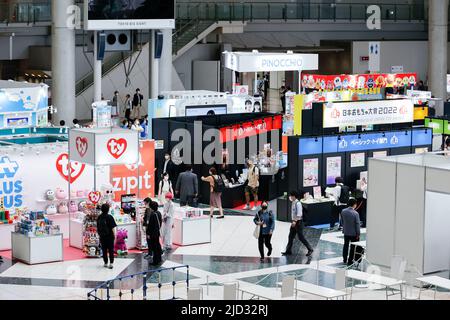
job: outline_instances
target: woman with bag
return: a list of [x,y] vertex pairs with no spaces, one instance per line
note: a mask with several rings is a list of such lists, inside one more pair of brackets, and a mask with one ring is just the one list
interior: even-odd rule
[[221,176],[217,174],[217,170],[213,166],[209,171],[209,177],[202,177],[202,181],[209,182],[210,186],[210,217],[213,218],[214,209],[218,207],[220,215],[217,219],[223,219],[224,217],[223,209],[222,204],[221,197],[224,190],[225,186],[224,182]]
[[166,199],[165,195],[168,193],[174,194],[172,186],[172,181],[171,183],[169,175],[166,171],[163,174],[163,178],[164,179],[159,182],[158,194],[158,198],[160,203],[160,205],[165,205],[166,201]]
[[274,216],[272,212],[268,210],[268,203],[264,200],[261,205],[261,210],[255,215],[254,222],[256,224],[256,228],[254,233],[254,237],[258,239],[258,246],[261,257],[259,261],[264,262],[264,244],[268,250],[267,256],[270,257],[272,252],[272,247],[271,240],[272,236],[275,226],[275,221]]

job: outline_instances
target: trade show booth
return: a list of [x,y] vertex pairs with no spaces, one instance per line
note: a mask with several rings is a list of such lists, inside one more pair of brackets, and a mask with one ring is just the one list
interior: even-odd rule
[[367,259],[373,264],[389,267],[392,255],[398,255],[404,258],[422,274],[436,273],[446,271],[446,277],[450,268],[450,234],[447,229],[450,224],[450,208],[448,204],[450,200],[450,164],[448,155],[436,154],[413,154],[374,159],[369,159],[368,174],[367,240]]
[[[168,153],[172,155],[172,160],[176,167],[176,176],[184,170],[183,163],[193,163],[193,171],[200,177],[207,176],[210,168],[213,164],[223,176],[226,183],[226,189],[223,194],[222,199],[224,208],[234,208],[243,204],[246,175],[245,159],[253,159],[260,169],[260,199],[274,199],[287,191],[286,157],[281,150],[281,140],[282,116],[266,113],[246,114],[220,115],[212,117],[188,117],[157,119],[153,119],[153,135],[159,146],[155,152],[155,156],[159,164],[157,176],[161,176],[163,172],[164,155]],[[209,185],[199,180],[200,198],[201,203],[209,204]],[[207,164],[202,154],[210,152],[212,147],[215,147],[213,162]],[[208,136],[210,129],[216,129],[217,136]],[[176,182],[176,177],[172,180]]]

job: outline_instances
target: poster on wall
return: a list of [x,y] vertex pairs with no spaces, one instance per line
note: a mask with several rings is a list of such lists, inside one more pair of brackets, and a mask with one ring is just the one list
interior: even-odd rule
[[147,197],[154,197],[155,187],[155,161],[154,157],[155,153],[155,141],[139,141],[139,162],[137,166],[136,164],[130,165],[111,166],[111,183],[113,186],[115,193],[115,201],[120,201],[122,195],[131,194],[137,194],[141,199]]
[[350,157],[351,162],[350,166],[351,168],[364,167],[365,165],[365,153],[352,153]]
[[373,154],[373,158],[380,158],[387,157],[387,151],[374,151]]
[[341,171],[342,161],[341,157],[330,157],[328,158],[327,159],[326,176],[327,184],[329,185],[334,184],[336,178],[341,176]]
[[318,185],[319,164],[319,160],[318,158],[314,158],[312,159],[304,159],[303,164],[303,187],[313,187]]

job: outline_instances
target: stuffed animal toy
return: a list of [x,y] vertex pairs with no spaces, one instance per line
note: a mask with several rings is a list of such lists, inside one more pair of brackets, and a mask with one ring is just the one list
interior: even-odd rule
[[128,233],[126,229],[119,229],[117,232],[115,244],[115,248],[114,246],[115,251],[119,256],[123,256],[128,254],[128,252],[126,242],[128,238]]
[[81,198],[85,197],[85,192],[82,190],[78,190],[76,193],[76,197]]
[[53,201],[55,198],[55,192],[53,190],[49,189],[48,189],[45,194],[45,196],[46,200]]
[[72,198],[76,198],[77,196],[77,191],[75,190],[71,190],[70,193],[70,197]]
[[62,214],[64,214],[68,212],[68,207],[66,202],[61,202],[58,207],[58,212]]
[[78,205],[78,211],[83,211],[86,207],[87,204],[86,201],[81,201]]
[[55,214],[57,213],[57,209],[55,204],[51,204],[47,207],[46,212],[48,214]]
[[107,203],[111,205],[112,205],[114,198],[114,189],[112,185],[108,183],[106,183],[101,186],[101,193],[102,197],[100,202],[103,203]]
[[55,194],[56,194],[56,198],[60,200],[68,198],[67,197],[67,193],[64,189],[60,188],[57,188]]
[[76,202],[72,200],[71,200],[69,204],[69,212],[73,213],[78,211],[78,206]]

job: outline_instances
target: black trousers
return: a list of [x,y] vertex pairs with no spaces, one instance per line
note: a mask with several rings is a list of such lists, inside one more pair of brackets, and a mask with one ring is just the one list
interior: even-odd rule
[[153,253],[153,264],[159,264],[162,260],[161,255],[162,257],[162,250],[160,242],[160,238],[159,235],[157,236],[148,236],[149,238],[148,240],[150,245],[149,247]]
[[330,219],[330,228],[334,228],[336,222],[339,222],[340,215],[342,211],[342,210],[346,208],[346,205],[341,205],[339,206],[333,205],[332,211]]
[[183,207],[187,205],[191,206],[192,208],[194,204],[194,195],[190,195],[192,196],[187,196],[185,201],[184,201],[180,199],[180,206]]
[[264,258],[264,244],[270,252],[271,250],[272,252],[272,248],[271,241],[272,235],[270,234],[263,235],[262,233],[261,233],[258,239],[258,245],[261,258]]
[[298,236],[298,238],[308,250],[308,251],[312,251],[313,250],[311,246],[304,236],[303,231],[304,233],[304,222],[301,220],[296,222],[295,226],[291,226],[289,234],[289,240],[286,249],[286,253],[292,253],[292,250],[293,242],[296,236]]
[[131,109],[126,109],[125,113],[125,117],[127,120],[131,120],[130,115],[131,117]]
[[113,264],[114,262],[114,239],[113,237],[110,237],[106,238],[100,238],[100,243],[102,251],[103,256],[103,260],[106,265],[108,262],[108,253],[109,255],[109,260],[110,264]]
[[349,253],[349,247],[351,242],[356,242],[358,241],[356,236],[344,236],[343,258],[344,263],[346,263],[349,265],[353,264],[353,260],[354,256],[355,246],[351,246],[350,252],[350,256]]

